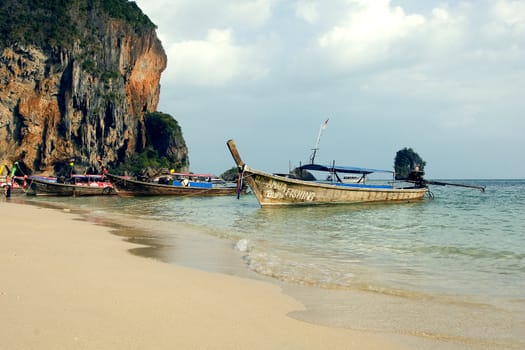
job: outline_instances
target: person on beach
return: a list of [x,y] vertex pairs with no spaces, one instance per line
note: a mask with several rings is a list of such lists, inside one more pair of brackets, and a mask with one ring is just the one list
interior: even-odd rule
[[96,157],[98,158],[96,159],[101,169],[101,170],[102,179],[106,178],[105,177],[108,173],[107,167],[104,165],[100,157]]
[[10,198],[11,194],[11,179],[9,175],[7,175],[6,178],[4,185],[3,183],[4,190],[4,194],[6,198]]

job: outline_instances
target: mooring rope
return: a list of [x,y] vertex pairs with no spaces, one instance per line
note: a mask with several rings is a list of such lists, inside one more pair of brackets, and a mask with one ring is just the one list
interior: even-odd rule
[[246,166],[247,165],[243,164],[240,170],[237,182],[237,199],[240,199],[240,195],[242,191],[242,189],[244,185],[244,174]]

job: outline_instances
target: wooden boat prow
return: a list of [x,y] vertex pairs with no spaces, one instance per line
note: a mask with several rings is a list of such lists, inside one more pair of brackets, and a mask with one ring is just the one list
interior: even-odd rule
[[427,188],[395,188],[391,186],[335,184],[307,181],[274,175],[250,168],[243,161],[233,140],[228,140],[227,145],[233,158],[239,169],[241,178],[249,185],[261,206],[316,205],[361,203],[378,202],[411,202],[423,199],[428,190]]

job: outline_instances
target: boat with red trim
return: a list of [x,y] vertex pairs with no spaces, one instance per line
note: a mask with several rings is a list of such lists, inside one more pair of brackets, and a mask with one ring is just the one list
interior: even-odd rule
[[65,180],[54,178],[38,176],[31,176],[26,179],[27,184],[26,191],[26,195],[45,196],[91,196],[114,195],[116,194],[112,184],[107,176],[103,175],[88,174],[86,175],[72,175],[69,179]]

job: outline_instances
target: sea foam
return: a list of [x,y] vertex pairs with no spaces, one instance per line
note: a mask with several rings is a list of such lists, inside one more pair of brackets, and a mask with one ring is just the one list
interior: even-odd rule
[[235,248],[236,250],[242,252],[248,252],[249,248],[249,240],[247,239],[241,239],[236,243]]

